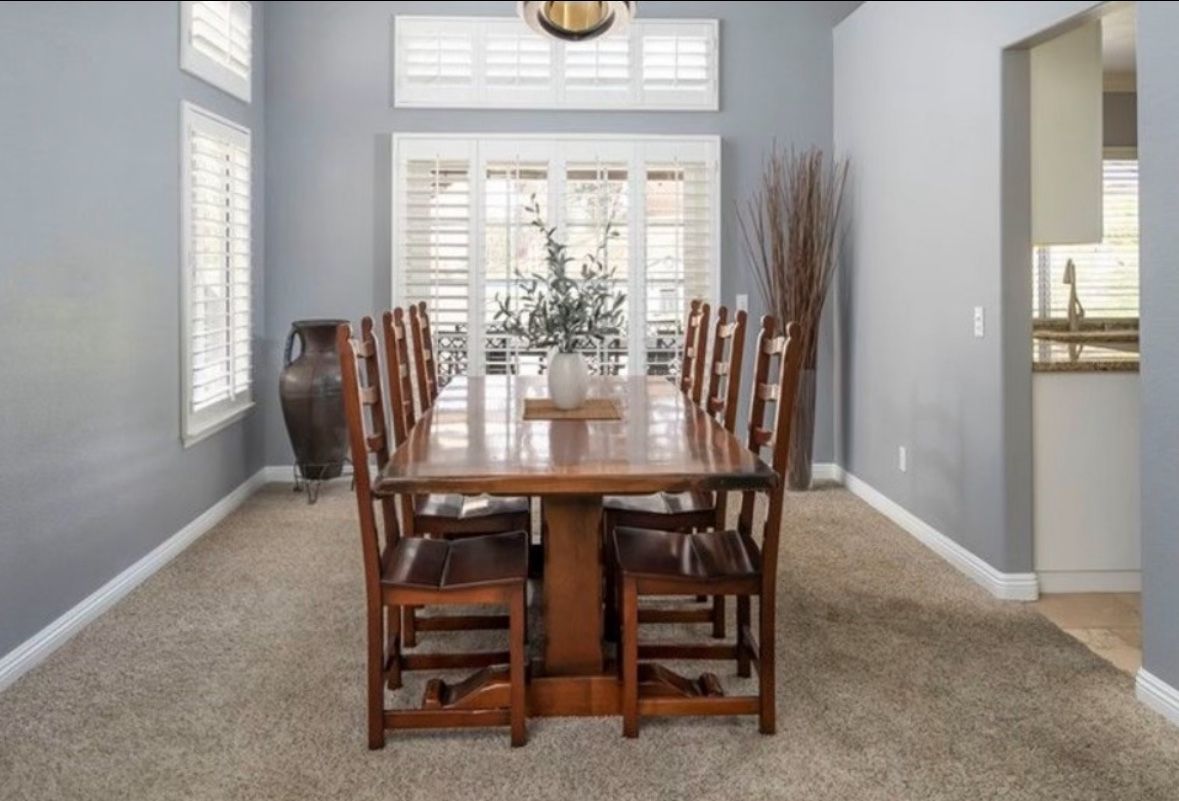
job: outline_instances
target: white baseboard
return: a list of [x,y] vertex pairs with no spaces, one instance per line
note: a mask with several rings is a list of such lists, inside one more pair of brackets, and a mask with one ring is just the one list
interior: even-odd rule
[[849,490],[909,533],[964,574],[981,585],[997,598],[1005,600],[1033,601],[1039,598],[1039,587],[1036,573],[1003,573],[979,557],[934,528],[865,482],[849,472],[843,471],[845,484]]
[[829,463],[814,463],[812,466],[812,480],[816,482],[819,481],[829,481],[843,484],[845,479],[843,468],[837,464],[828,462]]
[[39,664],[85,626],[101,615],[231,513],[264,484],[267,468],[263,468],[150,552],[12,651],[0,658],[0,692],[25,673]]
[[1127,571],[1037,571],[1041,593],[1104,593],[1141,592],[1141,572],[1136,570]]
[[1135,689],[1138,700],[1147,706],[1166,717],[1172,724],[1179,726],[1179,690],[1149,672],[1144,668],[1140,668],[1136,675]]

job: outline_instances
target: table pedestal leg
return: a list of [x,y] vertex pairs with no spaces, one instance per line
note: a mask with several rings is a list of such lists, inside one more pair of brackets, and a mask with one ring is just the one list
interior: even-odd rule
[[547,676],[600,674],[604,666],[602,639],[602,577],[601,530],[603,510],[601,496],[546,496],[542,502],[545,531],[545,568],[543,585],[544,669]]

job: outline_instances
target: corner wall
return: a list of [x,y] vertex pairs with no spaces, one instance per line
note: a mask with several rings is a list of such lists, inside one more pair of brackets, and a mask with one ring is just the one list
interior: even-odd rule
[[262,296],[263,148],[262,3],[255,3],[254,102],[248,106],[179,70],[179,3],[75,3],[0,3],[0,329],[6,355],[0,362],[0,657],[4,656],[184,527],[242,483],[262,465],[259,413],[185,450],[180,441],[180,101],[187,99],[252,128],[255,155],[254,246],[257,298]]

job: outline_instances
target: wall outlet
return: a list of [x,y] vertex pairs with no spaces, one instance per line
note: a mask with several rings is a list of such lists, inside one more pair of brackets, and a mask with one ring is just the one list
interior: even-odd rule
[[736,311],[744,311],[748,312],[748,301],[749,297],[748,294],[738,294],[736,297]]
[[899,446],[898,451],[898,469],[902,472],[907,472],[907,448],[904,446]]
[[975,306],[973,312],[973,330],[975,338],[983,338],[985,334],[985,320],[984,307],[980,306]]

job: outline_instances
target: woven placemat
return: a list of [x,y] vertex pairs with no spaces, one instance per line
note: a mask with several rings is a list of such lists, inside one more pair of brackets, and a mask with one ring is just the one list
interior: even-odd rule
[[525,398],[523,419],[527,421],[532,420],[622,420],[622,415],[619,406],[614,400],[606,398],[590,398],[579,408],[568,410],[559,409],[550,398]]

